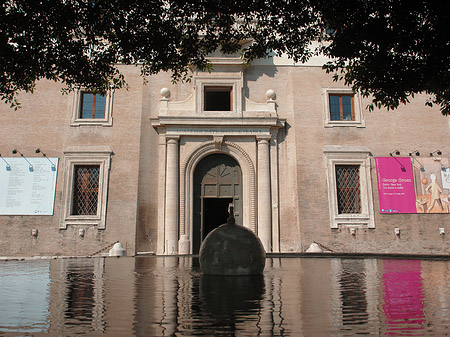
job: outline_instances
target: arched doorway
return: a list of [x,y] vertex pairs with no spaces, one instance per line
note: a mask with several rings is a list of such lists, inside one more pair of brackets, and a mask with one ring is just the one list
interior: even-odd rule
[[198,164],[194,173],[194,207],[193,240],[193,253],[198,254],[201,243],[208,233],[220,225],[226,222],[228,215],[228,207],[230,203],[234,203],[236,223],[242,226],[242,174],[241,169],[236,160],[229,156],[224,154],[212,154],[202,159]]

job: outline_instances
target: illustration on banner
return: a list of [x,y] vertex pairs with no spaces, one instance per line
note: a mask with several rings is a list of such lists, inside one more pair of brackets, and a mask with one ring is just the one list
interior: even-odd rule
[[450,213],[450,177],[449,162],[448,158],[434,157],[427,158],[409,157],[378,157],[374,159],[376,164],[380,211],[382,213]]

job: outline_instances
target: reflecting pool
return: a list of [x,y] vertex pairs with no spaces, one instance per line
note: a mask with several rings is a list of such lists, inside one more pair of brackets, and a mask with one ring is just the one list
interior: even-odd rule
[[386,336],[450,336],[450,261],[421,260],[315,258],[268,258],[264,276],[224,277],[205,276],[201,274],[197,259],[192,257],[153,257],[139,257],[66,259],[0,262],[0,335],[73,335],[77,334],[119,336],[209,336],[350,336],[363,335]]

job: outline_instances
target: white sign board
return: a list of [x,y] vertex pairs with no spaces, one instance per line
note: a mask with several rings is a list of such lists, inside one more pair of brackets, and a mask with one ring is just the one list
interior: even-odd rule
[[26,159],[21,157],[7,158],[2,157],[0,160],[0,215],[53,215],[58,163],[58,158],[49,158],[45,157],[39,158],[28,158]]

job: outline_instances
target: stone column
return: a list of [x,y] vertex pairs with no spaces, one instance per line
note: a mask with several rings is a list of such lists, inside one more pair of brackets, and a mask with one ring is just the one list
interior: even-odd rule
[[178,221],[179,199],[178,176],[179,169],[178,160],[178,141],[179,137],[166,137],[167,146],[166,167],[166,185],[165,216],[165,249],[164,253],[168,255],[178,254]]
[[271,235],[272,231],[271,226],[271,193],[270,170],[270,166],[269,143],[270,137],[266,138],[258,138],[258,191],[258,235],[261,240],[266,252],[271,252],[272,248]]

